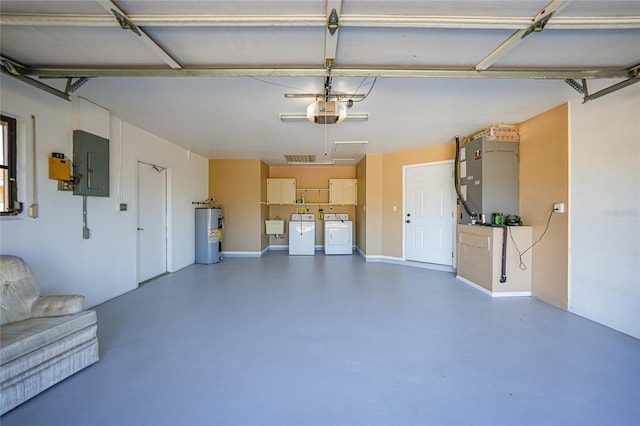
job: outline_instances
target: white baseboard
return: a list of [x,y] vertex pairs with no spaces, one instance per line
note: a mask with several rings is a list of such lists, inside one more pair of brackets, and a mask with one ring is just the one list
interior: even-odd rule
[[402,265],[403,266],[407,266],[425,269],[435,270],[447,272],[455,272],[455,269],[451,266],[411,261],[404,260],[404,259],[395,257],[379,255],[365,255],[359,247],[355,247],[358,254],[367,262],[378,262]]
[[265,249],[265,250],[258,252],[231,251],[225,251],[221,253],[224,259],[226,257],[229,258],[257,258],[261,257],[265,254],[268,249]]
[[269,251],[288,251],[288,245],[271,245],[268,247]]
[[530,297],[532,292],[492,292],[481,286],[469,280],[458,275],[457,274],[455,278],[470,286],[477,289],[490,296],[495,298],[504,297]]

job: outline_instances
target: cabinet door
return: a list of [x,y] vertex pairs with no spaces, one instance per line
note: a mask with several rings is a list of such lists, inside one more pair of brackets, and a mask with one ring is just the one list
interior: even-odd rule
[[330,204],[335,205],[339,205],[343,204],[344,194],[344,184],[341,179],[330,179]]
[[357,205],[357,179],[330,179],[330,204],[339,205]]
[[267,204],[281,204],[282,196],[282,187],[280,179],[276,179],[268,178],[267,181]]
[[295,204],[296,200],[296,179],[292,178],[285,179],[281,179],[281,204]]
[[296,190],[296,180],[293,178],[267,178],[267,204],[295,204]]
[[344,185],[343,200],[343,204],[348,205],[357,205],[357,179],[345,179]]

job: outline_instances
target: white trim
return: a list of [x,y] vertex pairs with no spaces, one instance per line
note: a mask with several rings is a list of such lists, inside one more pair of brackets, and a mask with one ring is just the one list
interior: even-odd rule
[[488,295],[495,298],[508,297],[531,297],[531,291],[525,292],[492,292],[481,286],[473,282],[458,275],[457,274],[455,278],[466,284],[474,288],[479,290]]
[[171,167],[165,167],[165,182],[166,222],[165,227],[166,231],[166,257],[167,255],[166,264],[167,272],[171,272],[175,271],[175,256],[173,244],[174,242],[173,234],[174,230],[173,224],[174,220],[173,213],[173,207],[174,203],[173,198],[173,172]]
[[572,151],[573,147],[572,126],[572,120],[575,101],[569,101],[567,104],[567,126],[568,130],[567,139],[567,199],[568,203],[567,224],[567,311],[580,315],[581,314],[575,312],[573,305],[572,288],[573,277],[572,268],[572,261],[573,257],[572,250],[573,246],[572,241],[573,234],[572,229],[573,216],[571,207],[574,201],[573,186],[573,158]]
[[363,257],[366,262],[377,262],[386,263],[419,268],[425,269],[442,271],[447,272],[455,272],[455,269],[453,267],[446,265],[442,265],[430,263],[417,262],[413,261],[408,261],[401,258],[388,256],[378,255],[365,255],[360,249],[356,247],[358,254]]
[[289,245],[270,245],[268,248],[269,251],[284,251],[288,250]]
[[266,251],[262,250],[264,251],[255,252],[243,251],[225,251],[221,252],[222,257],[235,258],[258,258],[263,256]]

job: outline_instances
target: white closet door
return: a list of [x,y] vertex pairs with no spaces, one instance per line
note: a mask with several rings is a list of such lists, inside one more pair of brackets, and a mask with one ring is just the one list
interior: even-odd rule
[[137,228],[138,242],[138,283],[145,281],[167,272],[167,172],[165,168],[138,162],[137,179],[137,198],[138,224]]

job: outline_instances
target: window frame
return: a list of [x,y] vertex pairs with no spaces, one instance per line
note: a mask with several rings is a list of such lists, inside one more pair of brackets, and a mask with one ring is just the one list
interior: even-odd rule
[[0,211],[0,216],[12,216],[21,213],[20,205],[18,201],[17,178],[17,119],[3,114],[0,117],[4,128],[6,122],[7,132],[6,150],[4,153],[7,161],[6,165],[0,163],[0,168],[7,170],[8,178],[7,180],[8,186],[4,191],[8,191],[8,204],[3,211]]

